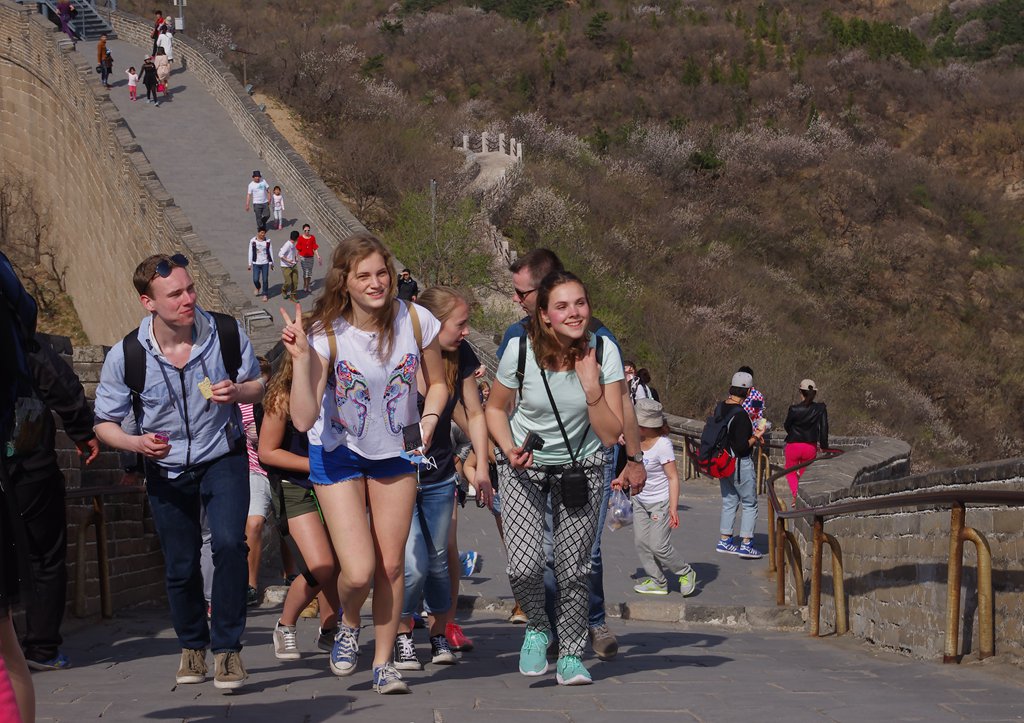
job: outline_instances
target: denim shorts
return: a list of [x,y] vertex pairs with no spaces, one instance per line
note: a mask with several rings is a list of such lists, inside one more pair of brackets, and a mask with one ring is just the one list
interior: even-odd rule
[[342,445],[327,453],[322,446],[309,444],[310,481],[318,485],[328,485],[353,479],[365,477],[380,479],[416,473],[416,466],[411,462],[399,456],[378,460],[368,459]]

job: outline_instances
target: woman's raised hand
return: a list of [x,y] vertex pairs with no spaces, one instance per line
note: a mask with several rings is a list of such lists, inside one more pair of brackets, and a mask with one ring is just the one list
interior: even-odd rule
[[593,347],[589,347],[586,354],[576,359],[575,364],[575,370],[578,378],[585,392],[589,394],[597,394],[601,388],[600,377],[600,368],[596,356],[596,352]]
[[302,325],[302,311],[298,301],[295,305],[295,318],[291,318],[286,310],[281,306],[280,311],[285,323],[281,337],[282,342],[289,353],[294,358],[305,356],[309,350],[308,338]]

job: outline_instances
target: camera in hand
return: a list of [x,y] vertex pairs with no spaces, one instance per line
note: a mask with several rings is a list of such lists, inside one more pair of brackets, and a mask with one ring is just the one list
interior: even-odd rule
[[530,453],[537,451],[543,450],[545,443],[543,439],[539,435],[532,431],[527,433],[522,446],[523,452]]

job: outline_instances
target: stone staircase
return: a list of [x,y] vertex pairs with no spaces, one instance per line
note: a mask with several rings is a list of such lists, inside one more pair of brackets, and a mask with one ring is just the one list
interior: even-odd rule
[[[110,38],[116,37],[112,27],[92,3],[85,0],[77,0],[73,3],[78,12],[71,22],[72,29],[80,39],[93,40],[105,34]],[[40,14],[45,14],[59,25],[58,0],[17,0],[24,5],[35,5]]]

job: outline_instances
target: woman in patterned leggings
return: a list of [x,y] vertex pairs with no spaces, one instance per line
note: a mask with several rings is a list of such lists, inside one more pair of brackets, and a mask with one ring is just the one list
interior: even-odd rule
[[[519,672],[530,677],[547,673],[546,652],[552,633],[545,611],[543,533],[543,518],[548,494],[552,499],[556,579],[559,591],[555,624],[559,647],[556,671],[559,685],[581,685],[593,682],[581,659],[587,639],[590,550],[595,537],[602,495],[604,456],[601,447],[614,444],[622,431],[621,383],[623,379],[622,361],[614,344],[597,344],[597,338],[586,331],[592,312],[583,282],[569,272],[554,272],[543,279],[537,291],[537,306],[522,344],[510,344],[502,358],[485,413],[489,431],[499,447],[498,465],[503,507],[504,535],[509,557],[508,572],[513,594],[529,619],[520,655]],[[531,431],[543,441],[543,448],[524,444]],[[510,419],[506,413],[518,389],[521,401]]]

